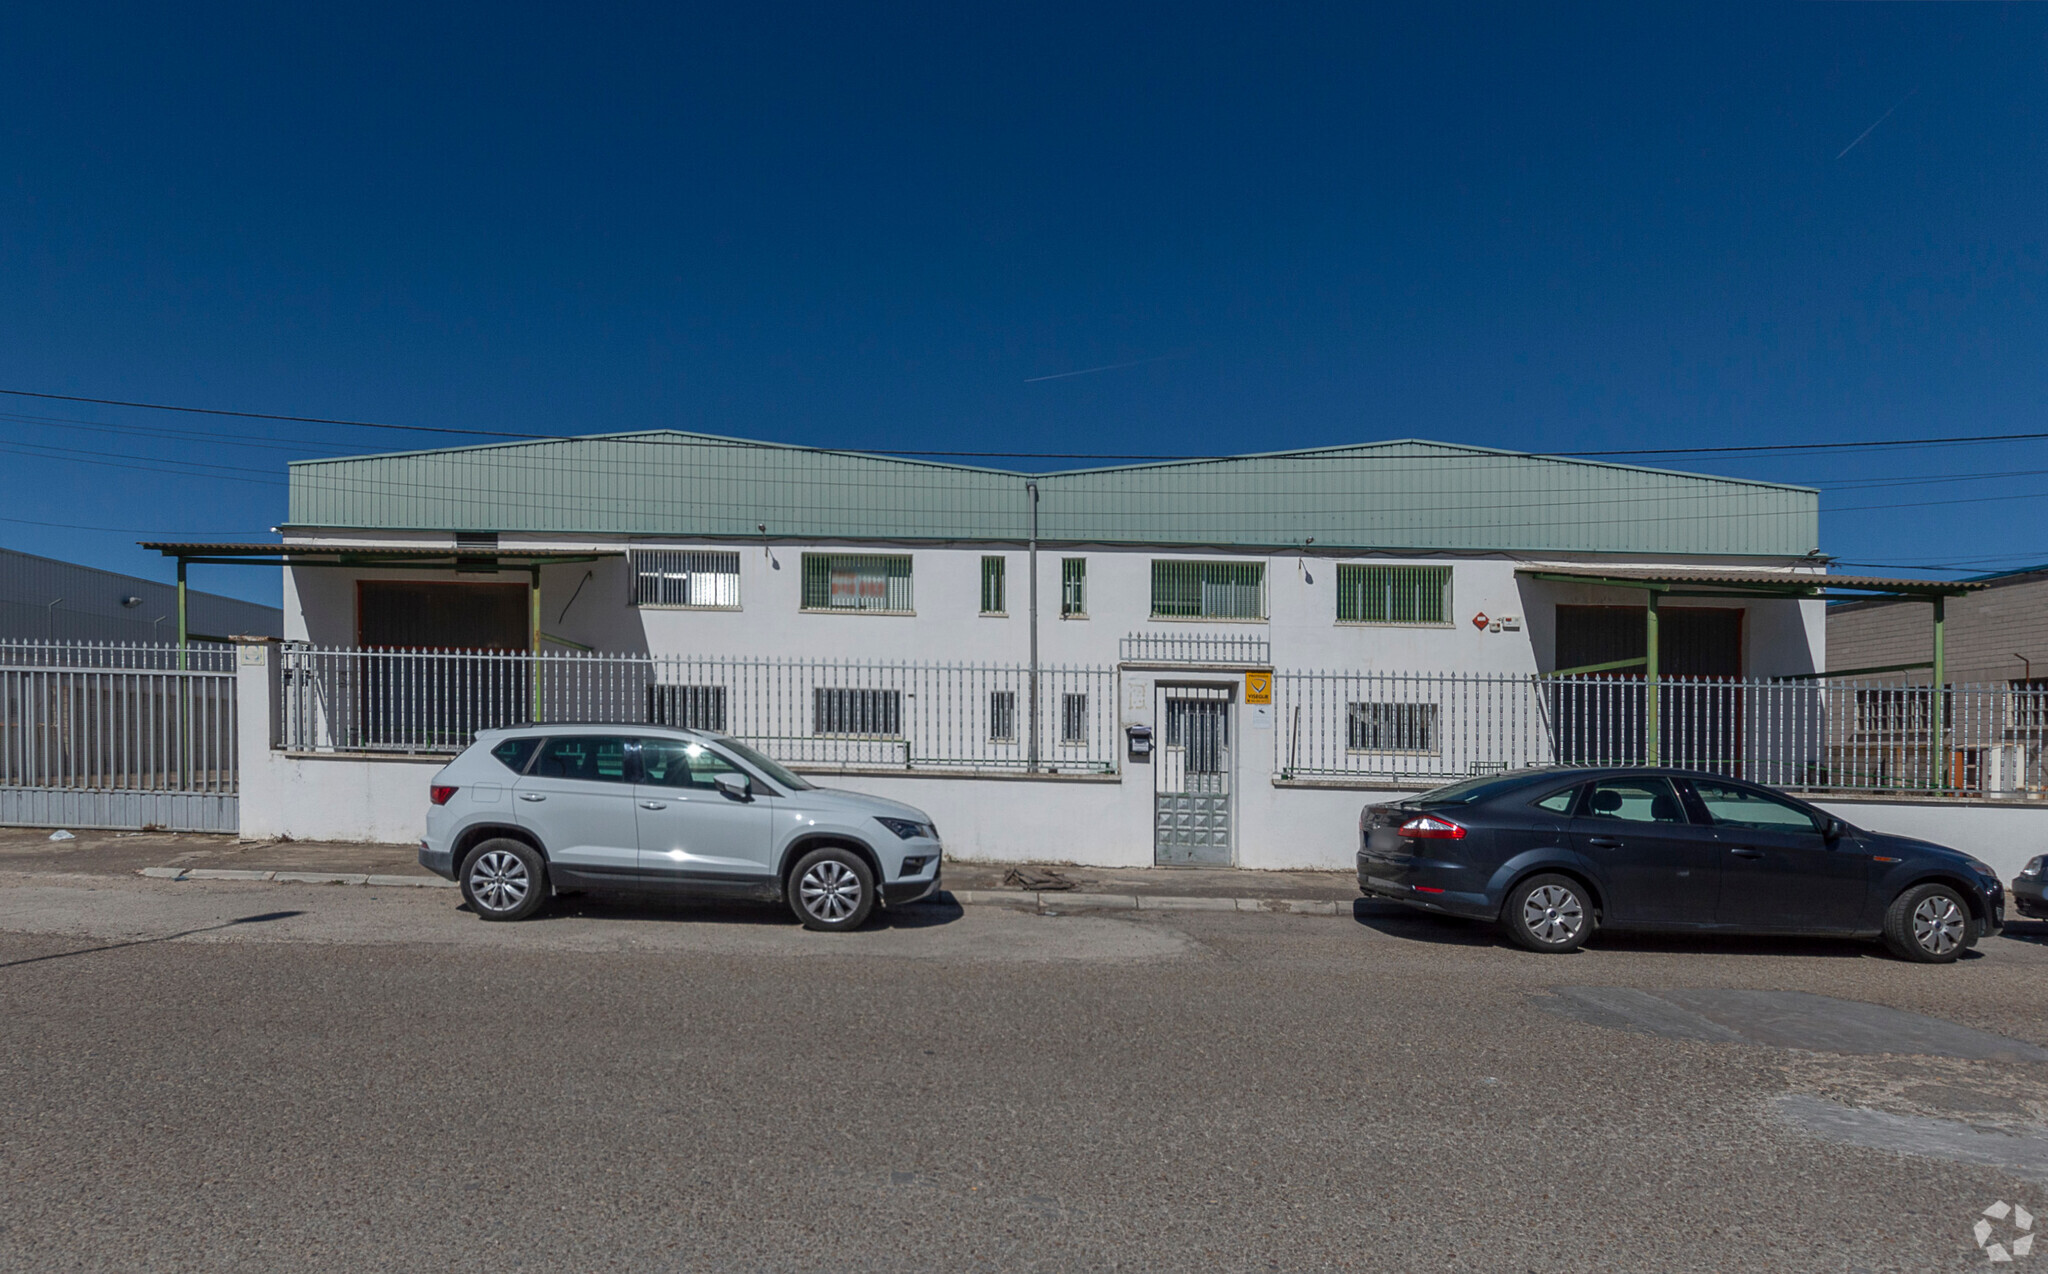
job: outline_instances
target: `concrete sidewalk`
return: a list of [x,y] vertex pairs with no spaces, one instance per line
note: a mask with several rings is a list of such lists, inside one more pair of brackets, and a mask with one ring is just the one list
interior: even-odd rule
[[[165,879],[262,881],[430,887],[449,884],[419,868],[412,845],[305,842],[244,842],[227,835],[76,831],[72,840],[51,841],[49,829],[0,828],[0,870],[148,876]],[[1263,910],[1317,914],[1347,913],[1358,896],[1355,879],[1346,872],[1258,872],[1229,869],[1157,868],[1106,869],[1032,863],[1023,869],[1037,877],[1053,872],[1074,886],[1071,890],[1017,887],[1004,882],[1015,865],[948,862],[944,866],[945,889],[962,905],[1009,905],[1049,911],[1092,909],[1155,910]]]

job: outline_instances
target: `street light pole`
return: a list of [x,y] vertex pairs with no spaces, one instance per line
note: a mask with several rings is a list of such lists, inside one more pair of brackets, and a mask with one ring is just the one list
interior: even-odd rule
[[1030,531],[1028,561],[1029,589],[1029,733],[1027,773],[1038,773],[1040,759],[1039,652],[1037,551],[1039,491],[1035,481],[1028,481],[1026,487],[1030,501]]

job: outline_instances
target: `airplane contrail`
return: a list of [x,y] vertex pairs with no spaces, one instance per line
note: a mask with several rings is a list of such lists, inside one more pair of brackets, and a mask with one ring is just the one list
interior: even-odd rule
[[1115,370],[1187,357],[1183,354],[1171,354],[1060,373],[1026,378],[1022,383],[1032,383],[1079,376],[1112,370]]
[[1837,155],[1835,159],[1839,160],[1845,156],[1866,138],[1893,113],[1920,90],[1917,85],[1868,127]]

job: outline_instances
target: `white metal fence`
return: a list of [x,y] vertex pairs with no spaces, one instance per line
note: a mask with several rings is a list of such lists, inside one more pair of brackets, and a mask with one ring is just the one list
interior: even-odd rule
[[160,827],[172,830],[232,831],[237,829],[236,697],[232,647],[0,641],[0,823],[36,826]]
[[[478,729],[537,723],[582,722],[683,725],[729,733],[788,763],[973,772],[1023,771],[1032,764],[1030,673],[1026,666],[661,656],[639,654],[409,651],[285,646],[279,661],[277,742],[288,750],[445,754],[460,751]],[[1117,767],[1117,716],[1113,669],[1047,666],[1038,673],[1038,766],[1059,773],[1112,773]]]
[[1358,672],[1282,672],[1275,675],[1280,774],[1286,778],[1348,778],[1435,782],[1535,765],[1677,765],[1799,790],[1967,795],[2014,794],[2048,789],[2048,691],[1993,684],[1935,688],[1843,680],[1766,681],[1666,678],[1656,685],[1656,734],[1649,730],[1651,689],[1641,677],[1539,678],[1524,676]]

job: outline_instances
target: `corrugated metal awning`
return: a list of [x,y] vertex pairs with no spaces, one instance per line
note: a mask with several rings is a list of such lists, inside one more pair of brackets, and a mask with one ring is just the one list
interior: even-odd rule
[[1986,588],[1983,582],[1923,580],[1818,573],[1728,570],[1710,571],[1617,567],[1525,566],[1517,569],[1517,576],[1544,581],[1656,590],[1678,596],[1694,595],[1780,597],[1879,596],[1917,597],[1956,596]]
[[402,565],[421,569],[452,568],[484,562],[503,567],[530,567],[554,563],[583,562],[622,556],[626,550],[525,548],[479,544],[445,547],[327,546],[193,542],[142,542],[139,546],[194,563],[277,565]]

